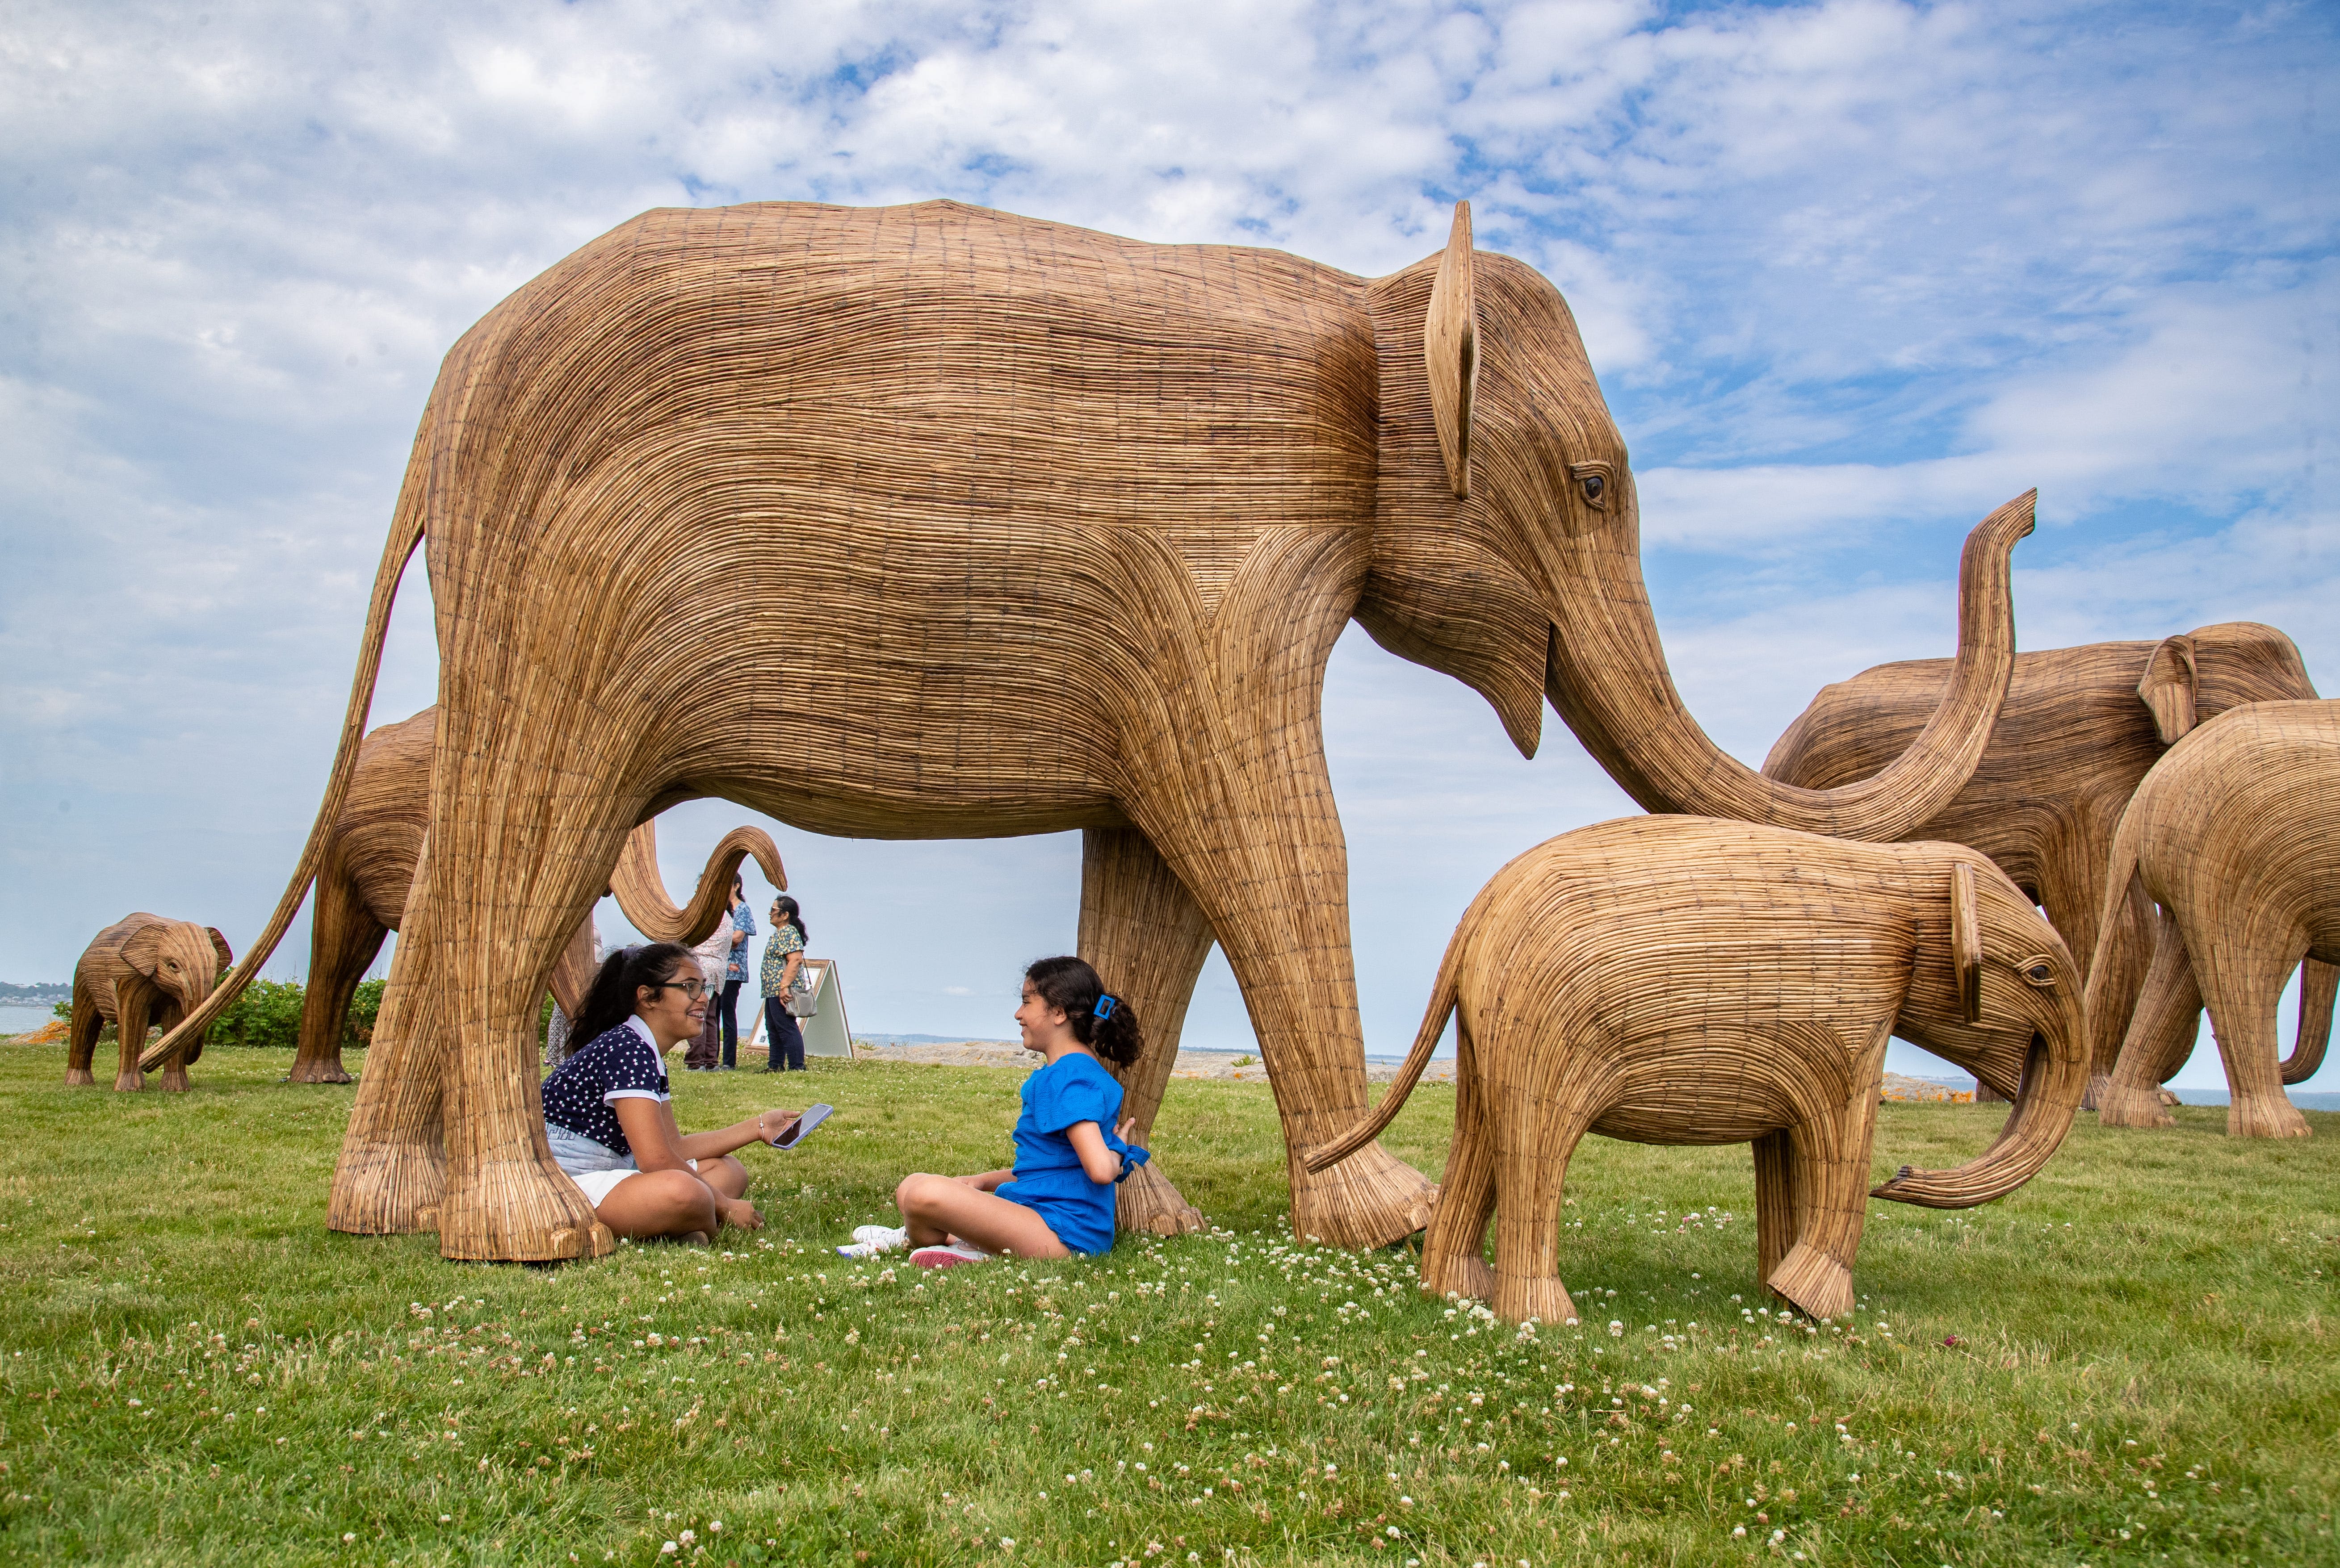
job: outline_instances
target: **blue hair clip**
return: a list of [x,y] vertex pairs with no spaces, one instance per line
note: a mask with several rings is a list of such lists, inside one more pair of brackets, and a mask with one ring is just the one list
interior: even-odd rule
[[1094,1018],[1101,1022],[1111,1019],[1119,1001],[1109,994],[1101,994],[1093,1011]]

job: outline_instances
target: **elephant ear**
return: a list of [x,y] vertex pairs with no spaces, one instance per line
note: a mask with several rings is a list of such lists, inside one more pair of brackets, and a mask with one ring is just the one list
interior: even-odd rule
[[233,966],[233,955],[229,944],[222,932],[216,928],[206,927],[206,931],[219,957],[221,970],[223,971]]
[[123,961],[137,972],[149,978],[154,978],[164,956],[165,928],[160,922],[148,922],[124,942],[119,952]]
[[2180,634],[2166,638],[2152,651],[2137,693],[2154,716],[2159,736],[2165,745],[2174,745],[2196,725],[2198,676],[2193,636]]
[[1472,244],[1470,206],[1464,200],[1457,202],[1449,240],[1430,297],[1424,328],[1424,350],[1436,435],[1452,488],[1456,498],[1468,498],[1471,428],[1478,368],[1478,338],[1472,283]]
[[1950,936],[1953,978],[1958,991],[1960,1014],[1968,1024],[1980,1022],[1981,940],[1974,872],[1970,864],[1961,860],[1952,863],[1948,892]]

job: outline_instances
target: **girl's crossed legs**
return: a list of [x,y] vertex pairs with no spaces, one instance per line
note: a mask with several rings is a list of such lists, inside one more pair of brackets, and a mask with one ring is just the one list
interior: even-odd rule
[[699,1170],[673,1169],[640,1172],[618,1183],[596,1208],[597,1218],[618,1236],[638,1238],[697,1235],[703,1239],[711,1238],[744,1194],[749,1178],[742,1162],[729,1154],[699,1161]]
[[956,1238],[983,1250],[1029,1258],[1069,1257],[1071,1252],[1036,1210],[997,1196],[991,1188],[1011,1177],[1008,1171],[997,1171],[977,1176],[954,1178],[921,1173],[906,1177],[897,1188],[895,1198],[913,1247],[937,1246]]

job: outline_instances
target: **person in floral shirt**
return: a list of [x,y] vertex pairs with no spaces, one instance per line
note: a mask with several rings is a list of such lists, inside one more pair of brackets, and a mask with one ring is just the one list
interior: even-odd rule
[[808,938],[798,902],[786,894],[776,896],[770,911],[773,931],[765,946],[759,976],[770,1049],[767,1071],[805,1070],[803,1038],[797,1019],[787,1011],[786,1001],[799,975]]

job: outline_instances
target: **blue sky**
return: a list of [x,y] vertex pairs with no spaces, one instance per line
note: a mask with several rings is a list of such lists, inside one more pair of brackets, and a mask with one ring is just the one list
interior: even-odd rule
[[[2262,618],[2292,633],[2324,690],[2340,695],[2340,523],[2329,451],[2335,425],[2335,13],[2308,5],[48,5],[19,0],[0,29],[0,979],[62,978],[93,931],[133,907],[203,918],[244,941],[271,908],[314,813],[401,467],[440,356],[486,308],[575,246],[648,206],[797,198],[875,203],[946,195],[1161,241],[1257,242],[1376,274],[1436,249],[1453,198],[1472,200],[1479,243],[1536,264],[1568,295],[1636,461],[1650,581],[1678,680],[1717,740],[1753,762],[1819,685],[1879,661],[1948,651],[1958,541],[1985,510],[2036,484],[2042,527],[2018,552],[2018,628],[2032,648]],[[1473,694],[1383,654],[1353,628],[1334,657],[1324,715],[1351,854],[1362,998],[1374,1050],[1403,1049],[1453,921],[1488,873],[1528,843],[1631,808],[1555,722],[1537,761],[1522,762]],[[1071,943],[1078,873],[1072,839],[891,845],[824,840],[773,825],[862,1030],[1001,1035],[1020,962]],[[387,722],[433,700],[426,585],[411,572],[373,715]],[[1233,981],[1215,958],[1189,1026],[1195,1044],[1249,1043]],[[678,880],[740,811],[708,801],[669,815],[661,843]],[[274,973],[303,972],[305,925],[281,948]],[[2219,1081],[2206,1045],[2181,1082]]]

